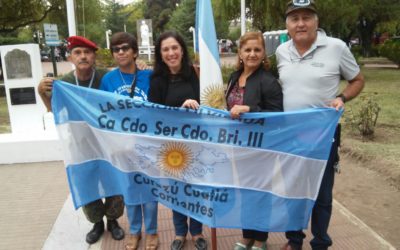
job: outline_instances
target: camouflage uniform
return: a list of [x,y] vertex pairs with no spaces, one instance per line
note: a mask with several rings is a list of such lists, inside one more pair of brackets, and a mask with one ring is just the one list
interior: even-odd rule
[[118,196],[113,196],[105,198],[105,203],[100,199],[92,202],[82,207],[82,209],[87,219],[92,223],[96,223],[102,220],[104,215],[109,220],[114,220],[118,218],[123,215],[124,209],[124,205],[123,196],[117,195]]
[[[124,209],[124,204],[123,197],[119,195],[115,196],[106,197],[104,202],[100,199],[92,202],[82,207],[84,213],[86,217],[91,223],[95,223],[100,222],[105,215],[108,220],[114,220],[118,218],[123,215]],[[95,75],[92,88],[99,89],[101,79],[107,71],[103,69],[96,69]],[[75,79],[74,72],[72,71],[60,78],[60,80],[71,83],[71,84],[75,84]],[[89,85],[89,81],[81,81],[80,84],[86,87]]]

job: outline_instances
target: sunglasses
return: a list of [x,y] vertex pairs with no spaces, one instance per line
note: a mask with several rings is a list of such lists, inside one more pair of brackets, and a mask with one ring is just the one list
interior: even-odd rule
[[114,53],[119,53],[121,49],[123,52],[129,51],[128,50],[132,48],[128,45],[124,45],[119,47],[117,46],[115,46],[111,47],[111,51]]
[[310,0],[294,0],[292,1],[294,6],[300,6],[298,7],[302,6],[300,7],[308,6],[312,3],[311,2]]

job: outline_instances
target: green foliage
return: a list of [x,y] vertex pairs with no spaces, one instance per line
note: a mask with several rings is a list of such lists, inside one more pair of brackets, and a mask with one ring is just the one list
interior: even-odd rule
[[49,13],[57,11],[64,0],[38,0],[10,1],[6,1],[2,0],[0,3],[0,33],[9,33],[17,30],[20,28],[43,21]]
[[[105,46],[105,24],[103,21],[106,16],[105,14],[108,9],[108,6],[103,5],[101,1],[95,0],[80,0],[75,2],[75,9],[77,29],[77,35],[83,36],[87,38],[96,42],[100,46]],[[60,20],[61,28],[64,28],[65,22]]]
[[358,45],[354,45],[351,47],[351,51],[357,62],[357,64],[361,65],[360,64],[360,59],[362,55],[362,47]]
[[[355,103],[356,107],[352,105],[346,110],[345,121],[350,123],[353,130],[358,132],[364,138],[372,138],[375,131],[375,128],[379,114],[381,110],[380,106],[375,99],[373,95],[363,95],[356,99]],[[378,93],[374,93],[375,95]]]
[[101,48],[97,50],[96,55],[96,66],[102,68],[109,68],[114,66],[114,61],[111,54],[109,49],[103,48],[105,49]]
[[268,58],[270,62],[270,70],[273,75],[277,78],[279,78],[279,74],[277,66],[277,60],[275,54],[274,55]]
[[0,97],[0,133],[9,133],[11,132],[9,116],[7,103],[6,98],[7,97]]
[[141,2],[136,2],[126,6],[123,11],[125,16],[127,17],[126,24],[126,31],[129,32],[137,37],[137,21],[145,18],[144,16],[145,2],[143,1],[139,1]]
[[1,37],[0,35],[0,45],[4,45],[19,44],[25,43],[30,42],[23,39],[16,37]]
[[107,7],[106,16],[106,28],[107,30],[111,30],[113,34],[119,32],[124,31],[124,24],[125,20],[122,12],[124,7],[115,0],[106,0]]
[[[67,14],[66,5],[66,1],[61,1],[59,5],[57,10],[50,12],[45,19],[41,22],[36,24],[31,27],[33,32],[37,31],[38,30],[44,33],[43,27],[43,23],[46,23],[57,24],[57,28],[59,35],[60,39],[64,39],[68,37],[69,35],[68,31]],[[81,6],[79,5],[75,5],[76,9],[75,11],[76,13],[77,19],[76,21],[78,25],[78,30],[77,31],[79,34],[79,23],[81,22],[79,16],[81,15],[82,11],[79,7]],[[92,9],[92,11],[96,11],[98,10]]]
[[[250,30],[258,30],[264,32],[264,31],[282,28],[284,27],[284,12],[286,4],[286,1],[278,0],[272,0],[268,1],[262,0],[255,0],[251,1],[246,1],[246,18],[250,19],[252,20]],[[240,7],[241,5],[240,0],[222,0],[218,1],[213,1],[218,5],[218,9],[219,9],[222,16],[229,20],[236,19],[240,17]]]
[[196,0],[183,0],[173,13],[166,27],[170,30],[174,30],[178,32],[184,39],[187,45],[193,44],[193,39],[192,32],[188,32],[190,27],[195,27],[195,18]]
[[165,27],[169,21],[176,7],[181,1],[179,0],[172,0],[168,1],[162,0],[146,0],[146,5],[144,11],[146,20],[147,19],[152,19],[153,29],[155,36],[156,37],[164,31],[165,31]]
[[238,40],[239,39],[241,35],[241,31],[240,27],[236,27],[229,31],[228,38],[229,39],[234,42]]
[[228,82],[230,75],[237,69],[233,66],[231,65],[225,66],[227,65],[222,65],[221,70],[222,76],[223,78],[223,82],[224,84],[228,84]]
[[387,57],[387,58],[395,63],[400,66],[400,40],[394,41],[396,40],[388,40],[381,46],[379,51],[381,56]]

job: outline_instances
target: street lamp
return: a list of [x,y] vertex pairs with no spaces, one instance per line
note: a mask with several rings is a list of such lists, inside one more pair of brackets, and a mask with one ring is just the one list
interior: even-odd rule
[[112,33],[112,31],[110,30],[108,30],[104,33],[106,33],[106,39],[107,49],[110,49],[110,44],[109,37]]
[[193,38],[193,46],[194,52],[196,55],[196,35],[195,28],[193,28],[192,25],[189,29],[190,32],[192,32]]

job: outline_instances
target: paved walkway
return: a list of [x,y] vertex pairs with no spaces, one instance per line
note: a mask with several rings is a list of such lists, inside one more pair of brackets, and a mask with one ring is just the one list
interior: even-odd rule
[[[124,249],[125,240],[119,241],[112,240],[110,235],[107,231],[100,242],[91,246],[87,245],[84,240],[85,235],[92,226],[85,219],[81,210],[75,211],[72,207],[72,203],[69,194],[64,166],[62,162],[48,162],[43,163],[0,165],[0,211],[1,217],[0,238],[0,250],[34,249],[65,250],[95,249],[112,250]],[[335,202],[330,230],[330,234],[334,241],[333,249],[363,249],[367,250],[386,249],[396,249],[387,242],[337,202]],[[170,210],[160,205],[158,224],[160,239],[160,250],[169,249],[169,245],[174,236],[173,227]],[[229,250],[240,237],[241,230],[217,229],[218,250]],[[268,242],[268,249],[277,249],[286,242],[283,233],[271,233]],[[128,231],[128,223],[125,215],[119,221],[127,233]],[[210,243],[210,229],[205,226],[205,235]],[[189,237],[185,249],[194,249]],[[310,241],[310,233],[308,229],[306,242]],[[309,245],[305,244],[303,249],[310,249]]]

